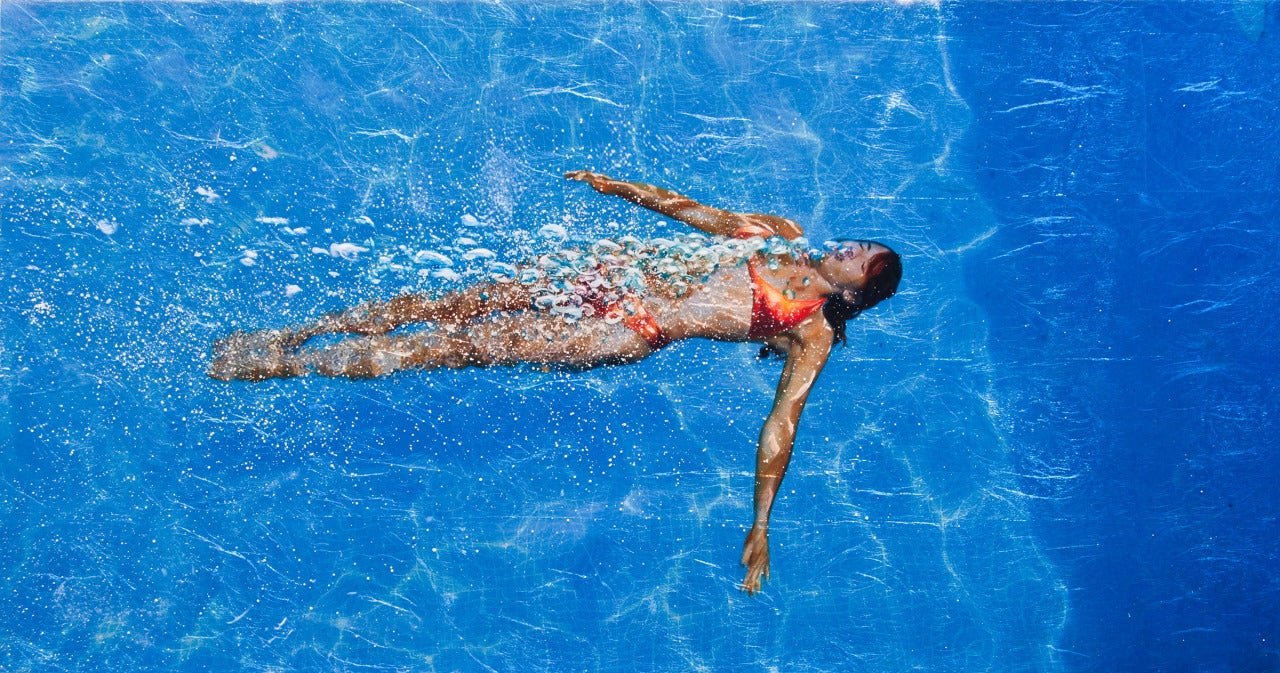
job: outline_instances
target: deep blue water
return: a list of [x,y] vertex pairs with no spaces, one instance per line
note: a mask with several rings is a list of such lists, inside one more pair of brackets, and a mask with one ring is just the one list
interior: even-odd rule
[[[4,4],[0,8],[0,265],[5,281],[0,377],[0,670],[1280,671],[1277,323],[1280,189],[1280,10],[1272,3],[710,4]],[[744,345],[683,342],[638,365],[573,374],[517,370],[406,373],[375,381],[296,380],[231,386],[205,377],[211,341],[233,330],[280,326],[404,289],[436,293],[483,276],[483,259],[462,260],[476,246],[510,260],[557,246],[546,225],[562,225],[572,239],[678,233],[680,226],[558,178],[576,167],[666,185],[720,207],[783,214],[804,223],[814,241],[839,235],[882,239],[905,255],[902,292],[853,322],[810,403],[773,521],[773,578],[754,599],[737,591],[756,437],[781,366]],[[444,279],[422,250],[451,256],[461,280]]]

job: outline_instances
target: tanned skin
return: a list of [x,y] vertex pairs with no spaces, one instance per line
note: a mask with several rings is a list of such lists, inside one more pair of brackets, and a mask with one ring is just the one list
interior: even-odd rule
[[[653,352],[639,335],[621,324],[610,324],[599,317],[586,317],[574,323],[532,310],[531,291],[517,283],[480,285],[435,299],[411,293],[383,302],[370,302],[298,327],[232,335],[215,343],[209,374],[217,379],[254,381],[311,374],[357,378],[377,377],[399,370],[530,364],[582,369],[635,362]],[[761,340],[787,356],[772,407],[760,433],[756,452],[753,523],[740,558],[747,571],[741,589],[755,595],[769,574],[768,526],[773,503],[790,461],[798,424],[808,397],[831,352],[834,331],[818,311],[786,332]],[[661,278],[648,278],[652,293],[644,302],[671,341],[695,337],[738,342],[750,341],[753,290],[745,267],[718,269],[705,283],[682,296],[663,291]],[[619,181],[591,171],[572,171],[564,177],[586,183],[600,193],[619,197],[712,235],[731,236],[740,231],[795,240],[804,230],[792,220],[772,215],[734,212],[710,207],[667,189],[642,183]],[[797,301],[859,292],[866,283],[866,262],[885,247],[870,243],[860,254],[825,257],[819,262],[781,258],[776,270],[760,265],[759,273],[771,286],[793,292]],[[323,348],[300,348],[314,336],[337,333],[362,334]],[[395,328],[421,321],[434,324],[432,330],[393,336]]]

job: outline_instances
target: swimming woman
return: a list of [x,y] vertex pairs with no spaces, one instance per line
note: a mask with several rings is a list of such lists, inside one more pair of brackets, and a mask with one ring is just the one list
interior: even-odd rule
[[[616,196],[708,233],[645,241],[627,236],[599,241],[588,249],[564,249],[517,268],[514,275],[435,298],[412,293],[334,313],[297,328],[233,334],[215,344],[209,375],[219,379],[261,380],[315,374],[334,377],[371,378],[402,370],[529,364],[584,369],[637,362],[675,341],[692,338],[763,343],[764,349],[786,357],[772,408],[758,439],[754,494],[754,521],[743,547],[742,562],[747,568],[742,588],[753,595],[769,575],[768,526],[772,505],[788,465],[801,412],[835,342],[844,342],[846,321],[895,293],[902,273],[900,257],[883,244],[867,241],[840,242],[824,255],[808,250],[800,239],[803,229],[792,220],[772,215],[737,213],[709,207],[660,187],[616,180],[588,171],[574,171],[564,177],[584,182],[602,194]],[[362,334],[319,349],[300,347],[314,336],[339,333]],[[398,335],[388,334],[404,324],[430,322],[429,330]]]

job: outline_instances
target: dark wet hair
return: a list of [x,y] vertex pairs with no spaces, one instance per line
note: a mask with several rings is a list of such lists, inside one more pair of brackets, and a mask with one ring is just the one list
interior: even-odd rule
[[[866,267],[867,281],[865,286],[855,293],[854,302],[847,302],[842,292],[829,294],[822,308],[824,317],[833,330],[833,343],[847,344],[846,329],[846,322],[867,309],[895,294],[902,276],[902,266],[899,254],[886,248],[885,252],[878,253],[869,260]],[[838,251],[833,255],[840,256],[842,252]]]

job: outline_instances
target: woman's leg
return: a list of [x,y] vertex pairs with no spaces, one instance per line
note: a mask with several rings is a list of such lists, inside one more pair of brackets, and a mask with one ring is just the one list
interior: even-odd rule
[[373,302],[322,317],[316,322],[296,328],[250,332],[236,332],[214,343],[214,360],[208,368],[209,375],[224,380],[263,380],[269,378],[286,378],[304,373],[296,358],[288,357],[302,344],[313,337],[325,334],[346,333],[381,335],[404,324],[429,321],[445,325],[461,325],[497,313],[522,311],[531,307],[532,297],[527,288],[514,283],[484,285],[448,294],[434,300],[418,294],[403,295],[386,302]]
[[280,337],[287,348],[295,348],[315,336],[337,333],[384,334],[406,324],[425,322],[462,324],[481,318],[498,311],[518,311],[530,309],[533,297],[526,286],[515,283],[488,283],[432,299],[420,294],[406,294],[385,302],[370,302],[342,311],[324,315],[314,323],[280,331]]
[[281,350],[266,353],[264,359],[243,365],[235,371],[210,369],[211,375],[221,379],[263,380],[267,378],[284,378],[312,373],[331,377],[372,378],[407,369],[422,369],[506,366],[522,364],[547,365],[579,369],[638,361],[651,353],[650,347],[636,333],[619,324],[609,324],[599,319],[586,319],[567,324],[561,317],[527,314],[501,315],[470,325],[443,325],[437,329],[406,335],[378,335],[354,337],[326,347],[292,353]]

